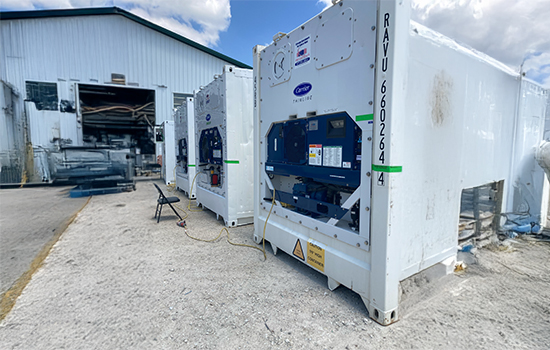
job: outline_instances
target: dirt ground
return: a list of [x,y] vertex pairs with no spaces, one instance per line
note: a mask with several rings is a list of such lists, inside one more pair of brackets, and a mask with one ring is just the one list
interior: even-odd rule
[[[325,277],[282,252],[275,257],[268,248],[267,262],[260,251],[229,245],[223,237],[212,244],[191,240],[178,225],[167,207],[159,224],[153,218],[157,194],[152,182],[139,182],[135,192],[93,197],[65,232],[25,289],[11,312],[0,324],[0,349],[380,349],[547,349],[550,342],[550,245],[519,239],[501,247],[478,250],[473,258],[478,263],[469,265],[465,272],[431,281],[427,274],[420,274],[404,282],[400,321],[388,327],[381,326],[370,320],[359,296],[342,286],[332,292],[327,289]],[[188,213],[188,233],[204,238],[215,238],[223,226],[210,211]],[[232,240],[252,245],[252,225],[229,230]],[[180,206],[187,207],[185,198]]]

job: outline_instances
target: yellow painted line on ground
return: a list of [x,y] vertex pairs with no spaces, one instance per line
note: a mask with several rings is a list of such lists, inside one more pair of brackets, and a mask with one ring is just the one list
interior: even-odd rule
[[28,270],[20,276],[12,286],[5,293],[0,301],[0,322],[7,316],[14,306],[18,298],[31,279],[35,272],[42,266],[43,262],[48,255],[55,244],[68,227],[82,210],[89,202],[92,197],[90,196],[87,201],[80,210],[62,224],[54,236],[44,246],[33,260]]

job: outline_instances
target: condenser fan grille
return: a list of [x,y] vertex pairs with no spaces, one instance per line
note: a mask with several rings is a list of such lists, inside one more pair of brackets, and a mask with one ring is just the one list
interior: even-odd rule
[[305,124],[303,125],[296,123],[286,126],[284,134],[284,142],[285,156],[286,160],[290,163],[303,164],[307,161],[306,138]]
[[201,136],[200,145],[200,159],[201,163],[205,163],[208,162],[209,158],[209,153],[210,147],[209,149],[208,141],[209,141],[204,132],[203,132]]

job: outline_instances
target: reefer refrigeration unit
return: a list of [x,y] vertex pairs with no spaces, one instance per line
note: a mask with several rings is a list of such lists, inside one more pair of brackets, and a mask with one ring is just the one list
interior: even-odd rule
[[226,226],[232,227],[253,222],[254,213],[253,188],[253,157],[254,149],[252,120],[253,116],[252,70],[242,69],[231,66],[225,66],[222,75],[216,75],[213,81],[195,94],[195,117],[196,161],[198,174],[196,179],[197,185],[197,203],[210,210],[222,217]]
[[195,179],[196,170],[195,161],[195,130],[194,97],[186,97],[182,104],[177,109],[174,118],[175,125],[176,159],[176,188],[182,191],[191,199],[196,198],[196,184],[193,184],[193,179]]
[[[280,249],[329,277],[328,285],[331,290],[342,284],[360,294],[373,320],[386,325],[398,320],[399,283],[407,277],[443,261],[452,269],[456,256],[461,190],[504,179],[503,210],[511,212],[526,188],[542,194],[544,179],[534,164],[533,148],[543,138],[546,91],[489,57],[461,46],[441,35],[410,21],[410,1],[343,1],[335,4],[288,34],[279,33],[269,47],[255,46],[254,53],[255,137],[258,144],[255,154],[255,241],[259,243],[264,236],[276,252]],[[540,213],[541,203],[536,198],[529,206]]]

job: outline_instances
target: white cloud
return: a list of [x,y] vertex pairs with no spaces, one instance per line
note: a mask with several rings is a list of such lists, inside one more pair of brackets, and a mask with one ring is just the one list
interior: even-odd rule
[[[487,54],[517,70],[523,62],[526,75],[550,87],[550,69],[547,65],[550,61],[550,26],[548,22],[550,15],[550,0],[412,0],[412,19],[447,36]],[[226,31],[229,27],[231,16],[229,0],[61,0],[0,0],[2,9],[17,10],[94,7],[99,6],[118,6],[150,21],[209,47],[216,47],[220,33]],[[317,0],[316,5],[321,5],[326,9],[332,5],[332,0]]]
[[29,10],[49,8],[68,8],[72,7],[69,2],[69,0],[8,0],[2,0],[1,3],[2,9],[17,10]]
[[319,4],[323,6],[323,11],[327,9],[328,7],[332,6],[332,0],[317,0],[317,4]]
[[135,0],[131,1],[127,0],[116,0],[116,5],[126,9],[137,15],[200,43],[211,47],[216,46],[219,40],[219,34],[228,29],[231,17],[229,0],[191,0],[181,1],[177,3],[171,0]]
[[69,8],[77,8],[105,6],[118,6],[150,21],[209,47],[215,47],[219,40],[220,33],[228,29],[231,17],[229,0],[187,0],[183,1],[163,0],[37,0],[2,0],[1,8],[12,10],[52,9]]
[[547,87],[550,88],[550,52],[544,52],[542,53],[535,53],[528,56],[523,64],[523,71],[526,72],[526,76],[540,82]]
[[[525,59],[524,70],[528,76],[542,83],[548,83],[549,77],[544,75],[549,70],[540,68],[545,64],[550,63],[548,59],[550,54],[550,26],[547,21],[550,16],[550,1],[544,0],[412,0],[412,19],[456,40],[487,54],[519,71],[519,67]],[[525,69],[529,61],[529,70]],[[536,68],[533,64],[540,64]]]

